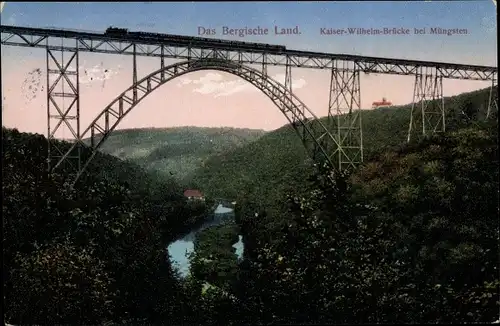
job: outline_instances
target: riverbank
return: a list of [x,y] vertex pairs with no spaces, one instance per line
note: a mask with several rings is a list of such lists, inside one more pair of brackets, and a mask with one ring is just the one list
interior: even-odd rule
[[238,242],[240,230],[233,220],[226,220],[220,224],[206,229],[197,234],[194,244],[194,252],[191,258],[191,262],[190,275],[197,280],[207,282],[221,289],[231,292],[237,278],[239,270],[238,263],[238,258],[236,254],[236,250],[233,245]]
[[[243,244],[240,237],[238,236],[239,232],[234,221],[234,213],[233,209],[219,205],[210,218],[205,219],[205,222],[195,229],[177,240],[169,244],[168,251],[172,265],[177,269],[181,277],[186,277],[189,275],[191,267],[190,257],[195,252],[195,243],[199,234],[210,228],[216,228],[222,226],[225,228],[234,229],[231,233],[233,234],[232,239],[226,239],[231,243],[225,243],[226,250],[233,251],[232,255],[237,255],[236,258],[242,257],[243,251]],[[211,241],[205,245],[201,245],[204,247],[218,247]],[[220,227],[217,232],[221,232]],[[201,242],[206,242],[207,238]]]

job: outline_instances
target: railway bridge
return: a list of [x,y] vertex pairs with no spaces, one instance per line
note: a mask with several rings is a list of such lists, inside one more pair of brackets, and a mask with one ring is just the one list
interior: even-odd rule
[[[288,120],[297,133],[311,157],[340,171],[352,168],[363,161],[363,135],[361,121],[360,92],[360,74],[373,74],[413,75],[415,80],[411,114],[409,118],[408,142],[416,132],[426,135],[445,131],[446,125],[442,79],[454,79],[492,81],[488,111],[497,108],[497,102],[493,95],[493,88],[497,85],[498,68],[485,66],[325,53],[293,50],[280,46],[263,46],[256,43],[201,39],[196,37],[141,33],[103,33],[0,25],[2,47],[11,46],[42,48],[46,50],[47,96],[47,109],[48,171],[52,172],[64,163],[72,165],[74,173],[72,179],[73,185],[86,169],[99,148],[127,114],[148,95],[172,79],[191,72],[203,70],[219,70],[238,76],[256,87],[269,97]],[[80,126],[79,57],[82,52],[104,53],[131,56],[133,72],[131,77],[130,86],[109,103],[87,127]],[[327,117],[320,120],[292,91],[292,68],[325,69],[330,75],[329,100]],[[157,70],[139,80],[137,74],[137,60],[139,56],[159,58]],[[62,149],[54,140],[55,132],[65,124],[72,133],[72,143],[69,149]],[[269,66],[282,66],[285,71],[285,84],[271,78],[266,71]],[[181,60],[173,65],[165,65],[167,57]],[[82,147],[88,147],[91,155],[82,155]],[[69,89],[62,88],[63,80],[69,85]],[[90,146],[84,143],[85,138],[90,138]],[[71,63],[78,67],[71,71]]]

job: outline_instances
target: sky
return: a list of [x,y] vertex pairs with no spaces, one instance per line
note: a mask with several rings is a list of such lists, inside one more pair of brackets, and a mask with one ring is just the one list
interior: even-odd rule
[[[203,35],[209,37],[285,45],[290,49],[371,56],[497,66],[496,8],[491,0],[476,1],[340,2],[237,2],[203,3],[147,2],[127,3],[113,2],[93,3],[89,2],[41,3],[6,2],[1,13],[1,23],[7,25],[42,27],[53,27],[102,32],[109,26],[123,27],[132,30],[197,36],[202,29],[215,29],[216,35]],[[188,126],[230,127],[273,130],[287,123],[286,119],[268,98],[258,90],[235,76],[215,71],[203,71],[182,76],[167,83],[136,106],[116,129],[130,128]],[[43,49],[1,46],[2,105],[2,125],[28,132],[47,133],[45,55]],[[79,57],[81,125],[83,129],[118,95],[132,84],[132,59],[128,56],[81,53]],[[361,103],[363,109],[370,109],[371,103],[384,97],[395,104],[406,104],[412,101],[414,77],[370,74],[361,76]],[[293,68],[293,92],[318,116],[326,115],[328,107],[329,71]],[[320,28],[394,28],[426,28],[427,33],[394,36],[370,35],[321,35]],[[299,28],[301,35],[268,35],[239,37],[222,34],[224,28],[257,28]],[[488,82],[444,80],[444,94],[448,96],[489,86]],[[160,68],[159,59],[138,58],[138,73],[140,78]],[[433,27],[467,29],[467,35],[433,35],[427,32]],[[268,68],[269,75],[284,83],[284,68]],[[69,130],[63,130],[55,136],[66,138],[70,136]]]

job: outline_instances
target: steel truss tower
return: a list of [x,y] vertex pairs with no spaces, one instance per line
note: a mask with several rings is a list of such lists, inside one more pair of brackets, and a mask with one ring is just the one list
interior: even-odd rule
[[332,162],[337,165],[336,168],[341,171],[353,168],[363,161],[363,144],[362,129],[360,87],[360,71],[354,62],[344,61],[336,61],[332,64],[329,94],[328,119],[327,126],[337,138],[338,148],[333,149]]
[[[49,172],[58,167],[63,168],[67,174],[72,175],[78,173],[81,167],[81,148],[82,144],[80,134],[80,107],[79,84],[79,60],[78,41],[76,41],[75,51],[69,51],[61,45],[61,49],[55,49],[47,44],[46,53],[46,65],[47,77],[46,81],[47,85],[46,89],[47,95],[47,125],[48,155],[47,160]],[[66,126],[71,133],[70,139],[65,141],[74,142],[76,146],[68,153],[67,145],[56,140],[56,132],[63,130]]]
[[[496,91],[498,68],[494,67],[384,58],[290,50],[278,47],[269,49],[242,47],[224,43],[214,42],[213,47],[195,42],[188,38],[172,41],[131,36],[119,37],[96,33],[0,25],[2,46],[17,46],[33,48],[42,48],[46,50],[47,70],[48,164],[48,170],[52,172],[58,167],[63,170],[61,174],[81,173],[107,135],[116,127],[116,122],[154,88],[182,73],[201,70],[209,67],[211,58],[215,68],[240,76],[264,92],[282,111],[301,137],[307,150],[312,149],[313,158],[320,159],[325,156],[336,170],[345,170],[354,167],[363,161],[363,140],[360,98],[360,72],[368,73],[416,76],[408,136],[408,140],[417,133],[426,135],[445,131],[445,117],[442,78],[452,79],[492,81],[487,117],[491,117],[498,108]],[[80,131],[79,55],[82,51],[87,52],[132,56],[132,85],[101,112],[88,128]],[[331,69],[328,110],[327,118],[315,120],[316,116],[292,91],[292,71],[294,67],[312,69]],[[136,56],[155,57],[161,60],[160,71],[138,81]],[[279,83],[268,76],[268,65],[285,67],[285,84]],[[91,140],[90,149],[92,154],[90,158],[82,139],[88,132]],[[166,67],[164,59],[175,59],[188,61]],[[56,140],[62,136],[74,143],[69,145]],[[71,139],[60,133],[61,129],[69,129]],[[248,65],[262,65],[262,70],[250,69]],[[96,131],[102,135],[98,143],[94,145]]]
[[416,131],[419,124],[422,123],[422,135],[426,136],[431,134],[445,131],[445,113],[443,91],[443,78],[435,69],[429,68],[418,67],[415,79],[413,101],[411,110],[407,141],[409,142]]
[[[288,107],[292,107],[293,109],[292,103],[292,99],[291,97],[293,93],[292,78],[292,64],[289,58],[288,57],[286,61],[285,72],[285,79],[284,83],[285,89],[288,92],[289,96],[285,96],[284,99],[283,104],[283,108]],[[298,126],[299,122],[298,117],[299,116],[294,114],[291,123],[296,126]],[[305,132],[305,129],[302,131]]]
[[488,119],[493,111],[497,111],[498,113],[498,96],[497,81],[496,79],[492,79],[492,83],[491,85],[489,97],[488,104],[486,119]]

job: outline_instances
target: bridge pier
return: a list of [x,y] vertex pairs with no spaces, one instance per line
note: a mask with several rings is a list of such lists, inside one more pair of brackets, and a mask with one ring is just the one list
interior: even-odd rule
[[361,109],[360,86],[360,71],[355,62],[350,62],[342,61],[342,64],[337,60],[332,63],[329,93],[329,100],[327,121],[327,127],[337,139],[337,148],[334,148],[331,161],[336,165],[338,171],[344,171],[356,167],[358,164],[363,162],[363,147],[362,128]]
[[[285,89],[290,93],[288,94],[293,94],[292,79],[292,67],[289,56],[286,60],[285,71]],[[286,103],[287,107],[293,107],[292,104],[291,106],[292,102],[291,96],[285,99],[284,103]],[[292,118],[292,122],[293,124],[297,124],[298,120],[298,115],[293,113]]]
[[165,71],[164,73],[165,65],[165,45],[161,45],[161,54],[160,58],[161,62],[160,61],[161,68],[161,72],[160,77],[161,75],[161,81],[163,82],[165,79]]
[[427,67],[418,67],[415,77],[414,91],[407,140],[409,143],[419,124],[422,123],[422,135],[426,136],[434,133],[445,132],[445,113],[443,91],[443,86],[442,82],[443,78],[436,69]]
[[[132,85],[137,85],[137,56],[136,45],[134,42],[133,47],[133,53],[132,57],[133,63],[133,78]],[[136,102],[137,100],[137,87],[134,87],[133,90],[133,101]]]
[[[60,165],[64,161],[68,163],[70,170],[65,173],[76,173],[80,170],[81,166],[80,156],[82,143],[80,131],[80,107],[79,84],[79,43],[77,39],[75,50],[69,52],[62,44],[60,50],[49,47],[48,40],[46,48],[46,70],[47,120],[47,169],[49,173]],[[71,133],[69,141],[74,143],[72,149],[68,151],[63,145],[57,144],[55,132],[67,126]],[[69,59],[65,60],[65,52],[69,53]],[[73,69],[73,65],[77,67]]]
[[487,118],[488,120],[491,114],[493,110],[498,112],[498,89],[496,94],[494,94],[495,90],[495,87],[497,87],[497,79],[493,78],[495,79],[492,79],[492,84],[491,84],[489,97],[488,104],[486,120]]
[[268,56],[264,55],[262,57],[262,73],[264,76],[268,76],[267,69],[267,57]]

